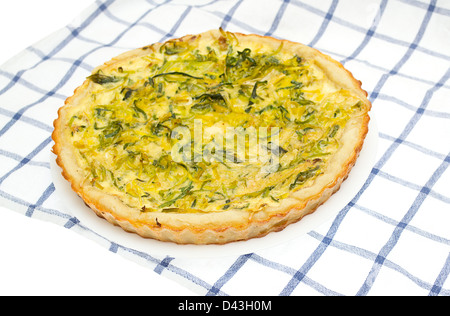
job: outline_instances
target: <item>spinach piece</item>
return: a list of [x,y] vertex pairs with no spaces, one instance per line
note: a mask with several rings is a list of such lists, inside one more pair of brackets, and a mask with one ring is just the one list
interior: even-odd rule
[[120,81],[123,78],[119,78],[114,76],[108,76],[100,73],[100,72],[96,72],[98,73],[92,75],[86,78],[88,79],[95,83],[102,85],[104,84],[116,82]]
[[168,41],[160,47],[160,52],[165,54],[166,55],[174,55],[187,51],[189,47],[187,42],[185,42],[178,40],[171,40],[173,41]]
[[139,117],[141,114],[146,121],[148,117],[145,111],[140,108],[136,105],[136,100],[133,105],[133,109],[135,113],[134,117]]
[[158,74],[153,76],[149,78],[148,82],[153,88],[154,86],[154,79],[159,77],[173,75],[185,76],[186,77],[196,79],[204,79],[203,77],[199,77],[195,76],[182,72],[174,71],[176,72],[170,72]]
[[250,198],[254,198],[259,196],[263,197],[263,198],[268,196],[270,192],[275,186],[274,184],[273,186],[269,186],[261,190],[246,194],[243,196]]
[[190,192],[193,188],[193,183],[191,180],[188,185],[184,187],[180,188],[180,194],[171,200],[168,201],[160,205],[159,204],[159,208],[165,208],[172,205],[178,200],[183,198],[187,195],[191,193]]
[[257,95],[257,91],[258,85],[265,84],[267,84],[267,81],[257,81],[254,85],[251,96],[248,106],[249,106],[253,105],[257,98],[263,99]]
[[172,131],[170,128],[164,125],[159,122],[155,122],[157,123],[153,123],[150,127],[150,132],[154,135],[160,137],[164,135],[163,132],[164,130],[168,130],[167,131],[166,135],[170,135]]
[[212,110],[212,107],[210,103],[197,103],[190,108],[190,112],[200,114],[204,114]]
[[316,168],[310,168],[306,170],[301,172],[296,176],[295,180],[290,186],[290,188],[291,190],[297,186],[302,184],[306,182],[309,179],[316,175],[318,170],[319,170],[319,166],[314,167]]
[[338,131],[340,127],[339,125],[333,125],[329,134],[328,137],[332,138],[335,137],[335,136]]
[[294,89],[301,89],[303,85],[303,83],[301,82],[297,82],[299,81],[292,80],[291,82],[293,85],[285,87],[278,88],[277,91],[281,90]]
[[192,106],[190,111],[194,113],[198,113],[203,114],[212,110],[213,110],[215,104],[222,107],[227,108],[227,105],[225,100],[223,96],[219,93],[205,93],[203,94],[195,97],[192,99],[200,102]]
[[240,52],[238,51],[236,56],[231,55],[232,51],[232,47],[230,45],[225,61],[225,68],[224,75],[226,79],[226,82],[230,83],[235,76],[239,78],[248,77],[252,74],[253,69],[257,66],[257,62],[254,58],[250,57],[251,49],[247,48]]
[[192,99],[197,100],[201,101],[199,102],[212,101],[221,101],[225,102],[225,100],[221,94],[219,93],[209,94],[211,93],[204,93],[203,95],[197,96]]
[[134,91],[135,92],[136,90],[129,88],[124,88],[121,90],[121,94],[124,94],[124,96],[122,100],[125,101],[130,98]]

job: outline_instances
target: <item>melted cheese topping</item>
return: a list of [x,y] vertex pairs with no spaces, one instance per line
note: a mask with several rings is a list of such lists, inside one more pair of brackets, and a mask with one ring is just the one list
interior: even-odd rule
[[94,73],[88,78],[94,83],[90,93],[72,110],[68,124],[79,165],[85,166],[87,182],[119,198],[126,204],[145,212],[219,212],[231,209],[254,210],[276,204],[291,193],[311,184],[323,171],[329,159],[340,146],[339,139],[350,117],[364,114],[367,109],[357,96],[334,85],[315,64],[299,56],[286,53],[281,46],[277,50],[254,43],[240,43],[229,33],[223,32],[218,39],[205,40],[198,36],[188,41],[172,40],[162,45],[145,47],[146,54],[124,61],[113,68]]

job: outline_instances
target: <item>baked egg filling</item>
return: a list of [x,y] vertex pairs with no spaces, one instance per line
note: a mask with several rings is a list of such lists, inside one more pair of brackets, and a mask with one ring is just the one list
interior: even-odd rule
[[274,206],[294,192],[311,185],[324,171],[330,158],[340,148],[340,137],[350,118],[368,113],[367,105],[355,94],[336,86],[312,60],[283,52],[283,41],[277,49],[249,42],[240,42],[230,33],[221,31],[221,37],[206,40],[199,35],[187,41],[171,40],[160,46],[150,46],[142,48],[146,53],[107,70],[95,72],[88,78],[92,87],[76,107],[71,108],[68,132],[75,148],[78,162],[85,170],[86,182],[117,197],[126,204],[143,212],[209,213],[235,209],[256,211],[267,206]]

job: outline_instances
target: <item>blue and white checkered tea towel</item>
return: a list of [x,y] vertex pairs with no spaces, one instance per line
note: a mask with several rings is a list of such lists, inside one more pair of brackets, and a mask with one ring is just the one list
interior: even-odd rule
[[[199,0],[98,0],[71,24],[31,47],[0,67],[0,204],[27,216],[50,221],[82,234],[103,245],[111,251],[147,266],[150,273],[158,273],[176,280],[203,295],[450,295],[450,2],[445,0],[313,0]],[[367,179],[346,205],[337,211],[337,215],[303,236],[270,248],[244,254],[204,258],[188,258],[158,255],[133,249],[107,238],[61,207],[52,179],[50,157],[52,124],[58,109],[95,66],[124,51],[188,34],[197,33],[220,27],[232,31],[273,36],[310,45],[340,61],[361,81],[373,104],[372,115],[376,117],[378,132],[376,136],[378,149]]]

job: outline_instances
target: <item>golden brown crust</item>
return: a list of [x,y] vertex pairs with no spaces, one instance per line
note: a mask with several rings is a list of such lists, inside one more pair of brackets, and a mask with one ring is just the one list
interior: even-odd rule
[[[257,237],[261,237],[273,232],[282,230],[287,226],[300,220],[305,216],[313,212],[333,194],[338,190],[355,163],[361,150],[368,130],[369,116],[365,115],[360,118],[350,121],[344,133],[344,142],[350,147],[342,150],[342,154],[336,157],[336,162],[332,163],[334,170],[325,171],[326,176],[322,177],[315,186],[294,193],[288,198],[282,201],[279,207],[257,212],[249,217],[249,212],[243,211],[228,211],[226,217],[215,214],[176,214],[155,212],[142,214],[138,216],[126,216],[130,213],[127,206],[114,197],[107,196],[99,190],[84,184],[82,171],[71,158],[74,154],[70,146],[66,146],[63,136],[64,123],[67,119],[66,114],[66,108],[77,106],[77,102],[86,92],[91,82],[87,80],[74,91],[74,95],[68,98],[58,112],[58,117],[54,122],[54,129],[52,136],[55,143],[53,150],[57,157],[56,163],[63,169],[62,174],[65,179],[70,182],[73,189],[97,215],[129,232],[136,233],[143,237],[184,244],[220,244]],[[371,105],[366,93],[361,87],[361,82],[355,79],[352,74],[339,63],[328,56],[312,48],[293,42],[256,35],[246,35],[235,32],[236,37],[251,38],[278,47],[282,41],[287,48],[301,51],[301,55],[315,61],[330,79],[341,86],[357,94],[370,109]],[[125,59],[145,53],[145,49],[138,49],[123,54],[97,68],[111,67]],[[188,40],[195,35],[187,35],[179,40]],[[158,48],[161,44],[155,44],[146,49]]]

